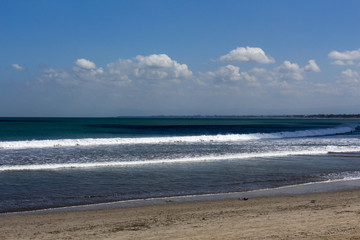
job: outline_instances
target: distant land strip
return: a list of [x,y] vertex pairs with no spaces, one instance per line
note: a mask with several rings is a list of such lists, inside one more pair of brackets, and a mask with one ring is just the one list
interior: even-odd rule
[[319,118],[323,119],[332,118],[337,119],[335,118],[342,119],[347,118],[351,119],[355,119],[360,118],[360,114],[312,114],[310,115],[164,115],[142,116],[118,116],[118,118],[308,118],[312,119],[315,118]]

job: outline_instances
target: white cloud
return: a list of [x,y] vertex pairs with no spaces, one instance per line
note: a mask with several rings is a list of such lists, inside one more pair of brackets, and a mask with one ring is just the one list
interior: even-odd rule
[[[257,86],[259,90],[264,91],[268,90],[275,91],[281,90],[280,91],[288,93],[295,93],[304,89],[305,84],[304,80],[307,73],[314,72],[320,72],[321,70],[315,60],[311,59],[303,68],[296,63],[293,63],[289,61],[284,61],[283,64],[271,70],[267,70],[264,68],[254,68],[249,71],[241,72],[239,66],[230,65],[224,66],[215,71],[211,71],[204,73],[200,73],[199,82],[202,85],[208,85],[209,81],[215,83],[215,86],[230,84],[236,84],[236,86]],[[308,86],[310,83],[306,83]]]
[[103,68],[96,68],[96,65],[92,62],[88,60],[84,59],[77,59],[75,62],[75,66],[69,69],[44,68],[43,73],[43,77],[39,80],[45,80],[54,81],[64,86],[71,86],[78,85],[82,82],[98,82],[102,81],[104,76],[104,72]]
[[333,51],[328,54],[328,57],[333,59],[342,60],[359,60],[360,58],[360,47],[359,49],[351,51],[337,52],[339,51]]
[[120,59],[116,62],[106,64],[110,74],[114,77],[114,79],[146,82],[163,81],[168,81],[179,82],[184,79],[192,77],[192,72],[188,68],[187,64],[180,64],[165,54],[152,54],[154,55],[145,56],[139,55],[133,59]]
[[303,74],[302,76],[303,69],[299,67],[299,65],[295,63],[291,63],[290,61],[284,61],[284,63],[275,69],[275,72],[276,76],[282,79],[286,79],[303,80]]
[[209,72],[209,75],[211,75],[215,78],[224,82],[229,81],[238,81],[242,79],[242,76],[239,71],[240,69],[239,67],[231,65],[227,65],[227,66],[220,67],[217,71],[213,72]]
[[359,72],[349,69],[345,69],[347,70],[342,71],[340,78],[335,82],[338,84],[336,87],[339,91],[340,92],[349,94],[347,93],[358,96],[360,95],[360,76]]
[[266,69],[262,68],[253,68],[250,72],[256,75],[261,75],[266,73],[267,72]]
[[320,68],[318,66],[315,61],[316,60],[309,60],[309,64],[304,67],[304,70],[310,72],[321,72]]
[[153,55],[145,56],[139,55],[135,58],[139,63],[139,65],[149,67],[168,68],[178,64],[165,54],[151,54]]
[[91,69],[85,68],[73,67],[73,73],[80,79],[86,81],[93,81],[91,82],[101,81],[103,77],[104,73],[104,72],[103,68],[97,68]]
[[24,67],[18,64],[12,64],[11,66],[16,70],[21,71],[25,69]]
[[349,65],[353,65],[355,64],[354,61],[350,60],[345,62],[346,61],[341,60],[337,60],[333,62],[330,64],[341,66]]
[[309,60],[309,64],[303,67],[301,67],[296,63],[292,63],[289,61],[284,61],[283,64],[276,68],[275,67],[274,74],[275,78],[277,78],[287,80],[291,79],[294,80],[303,80],[304,78],[304,72],[320,72],[321,70],[316,63],[315,60]]
[[246,72],[240,72],[240,68],[236,66],[230,65],[226,65],[228,66],[223,66],[221,67],[217,70],[213,72],[209,72],[202,74],[201,75],[201,79],[203,79],[203,81],[210,81],[208,80],[218,83],[246,83],[246,85],[251,86],[257,86],[258,84],[255,76],[253,76]]
[[[194,90],[216,92],[223,88],[224,93],[232,88],[239,93],[254,95],[263,93],[278,94],[276,93],[294,94],[306,92],[307,86],[311,86],[310,82],[301,81],[311,72],[319,72],[321,71],[315,60],[311,59],[305,66],[300,66],[296,63],[285,61],[279,66],[271,69],[259,68],[253,68],[247,71],[241,71],[240,67],[230,64],[218,68],[214,70],[196,74],[195,77],[186,64],[179,63],[165,54],[154,54],[146,56],[140,55],[133,58],[125,59],[118,59],[117,61],[108,63],[104,68],[98,67],[91,61],[84,59],[77,59],[72,67],[65,69],[48,68],[44,70],[42,80],[47,80],[67,87],[78,86],[84,89],[96,89],[102,86],[107,90],[122,91],[139,94],[146,92],[149,94],[162,94],[166,88],[167,92],[173,90],[186,92]],[[113,88],[114,85],[121,86],[123,88]],[[194,85],[194,82],[198,82],[199,86]],[[174,83],[178,83],[175,85],[169,85]]]
[[332,64],[341,66],[350,65],[348,66],[353,65],[357,63],[353,61],[355,61],[360,60],[360,47],[358,50],[348,51],[341,52],[335,51],[330,52],[328,55],[329,58],[334,59],[336,60],[332,62]]
[[76,85],[79,83],[79,79],[75,77],[77,76],[70,70],[62,69],[48,68],[47,68],[43,70],[43,74],[41,78],[39,79],[42,81],[46,80],[50,81],[54,81],[64,86],[71,86]]
[[223,56],[220,57],[220,61],[239,62],[254,62],[266,64],[269,63],[273,63],[276,61],[271,57],[266,55],[264,51],[260,48],[253,47],[249,47],[247,46],[246,48],[242,47],[239,47],[231,51],[227,54]]
[[331,63],[331,64],[340,66],[344,66],[347,64],[343,61],[341,60],[337,60]]
[[91,61],[84,59],[77,59],[75,62],[75,66],[69,69],[62,69],[48,68],[44,70],[42,80],[53,80],[62,85],[77,85],[83,82],[101,82],[105,84],[113,84],[120,85],[132,82],[150,83],[171,82],[179,82],[184,79],[192,77],[192,73],[188,68],[186,64],[180,64],[164,54],[144,56],[140,55],[133,59],[119,59],[118,61],[107,64],[107,69],[99,68]]
[[132,60],[126,59],[120,59],[116,62],[115,62],[107,64],[107,67],[108,73],[111,77],[111,80],[117,82],[131,82],[130,78],[129,80],[129,75],[131,75],[133,71],[133,64]]
[[75,62],[76,65],[81,68],[88,69],[95,69],[96,67],[95,63],[86,59],[82,58],[81,59],[77,59]]
[[359,83],[360,81],[360,77],[358,72],[350,69],[347,69],[341,73],[342,78],[342,82],[347,83]]

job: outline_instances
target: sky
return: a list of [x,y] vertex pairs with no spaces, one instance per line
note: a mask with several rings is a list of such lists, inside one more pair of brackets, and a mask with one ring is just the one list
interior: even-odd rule
[[348,114],[360,112],[360,0],[217,0],[143,0],[35,0],[0,0],[0,117],[95,117],[173,115],[261,115],[334,113]]

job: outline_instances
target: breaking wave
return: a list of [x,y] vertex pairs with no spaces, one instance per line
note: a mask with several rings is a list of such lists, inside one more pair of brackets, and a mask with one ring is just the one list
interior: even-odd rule
[[41,170],[65,169],[78,168],[86,168],[109,167],[124,167],[154,164],[171,164],[178,163],[201,162],[228,160],[237,160],[255,158],[261,158],[282,157],[300,155],[321,155],[331,153],[343,153],[360,152],[360,147],[342,147],[328,146],[326,147],[315,148],[306,150],[290,151],[258,152],[260,153],[240,153],[234,154],[212,155],[189,157],[186,156],[178,158],[158,159],[148,160],[126,161],[91,162],[79,163],[60,163],[42,164],[20,165],[6,165],[0,166],[0,172],[5,171]]
[[342,126],[342,127],[319,129],[304,130],[291,132],[263,133],[239,134],[228,134],[210,135],[188,136],[153,137],[129,138],[93,138],[71,139],[41,140],[17,141],[6,141],[0,142],[0,149],[17,149],[40,148],[65,147],[88,146],[113,145],[140,144],[162,144],[185,143],[190,143],[213,142],[217,143],[226,142],[236,142],[266,139],[293,138],[321,136],[339,134],[349,133],[356,130],[357,126]]

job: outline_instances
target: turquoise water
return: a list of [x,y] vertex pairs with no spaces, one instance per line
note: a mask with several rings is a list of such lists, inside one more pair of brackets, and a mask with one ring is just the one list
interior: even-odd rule
[[311,182],[360,178],[360,135],[358,119],[288,119],[240,118],[54,118],[0,118],[0,212],[16,211],[143,198],[240,191],[269,188]]

